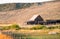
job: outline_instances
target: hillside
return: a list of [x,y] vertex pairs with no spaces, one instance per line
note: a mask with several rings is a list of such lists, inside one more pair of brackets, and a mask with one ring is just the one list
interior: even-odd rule
[[0,4],[0,11],[7,11],[15,9],[16,4]]
[[38,5],[36,6],[43,4],[41,3],[9,3],[7,4],[0,4],[0,11],[9,11],[18,9],[27,8],[34,5]]
[[0,23],[3,24],[10,24],[8,23],[12,24],[10,23],[16,23],[22,25],[26,24],[26,23],[33,15],[38,14],[39,14],[44,17],[45,20],[45,18],[50,19],[48,18],[49,16],[51,20],[51,18],[55,18],[59,19],[60,17],[60,1],[57,1],[53,2],[48,2],[43,4],[39,6],[33,5],[35,6],[31,6],[27,8],[20,9],[9,11],[0,12]]

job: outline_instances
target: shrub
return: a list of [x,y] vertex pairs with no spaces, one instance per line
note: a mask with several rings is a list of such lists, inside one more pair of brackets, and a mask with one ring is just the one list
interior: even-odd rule
[[36,30],[41,29],[46,29],[46,26],[40,25],[36,26],[35,26],[30,29]]
[[60,29],[60,26],[51,26],[49,27],[47,28],[49,29]]
[[10,26],[10,29],[17,29],[15,30],[22,29],[18,26],[20,25],[14,24]]
[[48,27],[48,29],[55,29],[55,27],[51,26],[52,27]]

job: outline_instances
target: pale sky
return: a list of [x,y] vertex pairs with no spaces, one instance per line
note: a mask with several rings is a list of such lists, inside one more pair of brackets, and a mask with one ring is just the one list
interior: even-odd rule
[[50,1],[54,1],[52,0],[0,0],[0,4],[9,3],[29,3],[40,2]]

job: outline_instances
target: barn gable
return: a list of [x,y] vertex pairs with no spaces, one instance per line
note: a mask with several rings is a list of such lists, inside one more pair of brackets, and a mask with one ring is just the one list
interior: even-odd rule
[[36,20],[43,21],[42,17],[39,15],[34,15],[33,17],[29,19],[29,21],[33,21],[35,20],[38,21]]

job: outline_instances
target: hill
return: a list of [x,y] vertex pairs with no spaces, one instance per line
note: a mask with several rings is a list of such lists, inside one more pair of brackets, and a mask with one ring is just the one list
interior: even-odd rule
[[9,11],[18,9],[27,8],[33,5],[41,5],[41,3],[9,3],[7,4],[0,4],[0,11]]
[[53,2],[45,2],[41,5],[39,6],[35,5],[25,8],[14,10],[8,11],[0,12],[0,24],[9,24],[16,23],[22,25],[26,24],[26,23],[33,15],[40,14],[42,16],[43,16],[44,19],[53,19],[58,18],[56,19],[60,18],[60,1],[55,1]]

